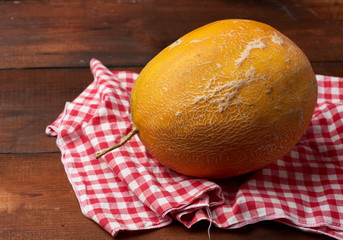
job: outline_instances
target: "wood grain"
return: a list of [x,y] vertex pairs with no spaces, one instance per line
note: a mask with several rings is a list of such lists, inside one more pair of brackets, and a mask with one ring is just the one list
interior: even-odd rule
[[[55,142],[55,138],[48,138],[45,134],[45,127],[53,122],[62,111],[66,102],[71,101],[75,98],[94,80],[89,68],[67,69],[61,69],[32,69],[10,70],[2,70],[0,78],[1,85],[0,92],[0,153],[25,153],[58,152]],[[130,67],[125,69],[129,71],[140,72],[141,67]],[[112,68],[113,71],[125,70],[123,68]]]
[[[113,239],[110,235],[92,221],[83,216],[74,192],[66,176],[59,151],[55,144],[56,138],[46,136],[44,132],[46,126],[56,119],[67,101],[72,101],[93,79],[89,67],[90,58],[97,58],[112,70],[125,70],[139,72],[146,63],[162,49],[189,31],[213,21],[228,18],[242,18],[258,20],[273,26],[292,39],[308,56],[316,73],[334,76],[343,76],[343,2],[339,0],[300,0],[296,1],[278,0],[186,0],[182,1],[160,0],[118,0],[114,1],[98,0],[91,1],[79,0],[62,1],[0,0],[0,239]],[[266,221],[234,230],[222,230],[211,227],[211,239],[301,239],[330,239],[327,237],[304,232],[277,222]],[[208,223],[201,222],[189,229],[175,222],[169,226],[161,229],[145,231],[121,232],[115,239],[208,239],[207,231]]]
[[[66,177],[59,153],[51,153],[47,154],[0,154],[0,233],[1,239],[14,239],[18,240],[31,239],[105,239],[112,239],[112,237],[91,220],[83,216],[72,188]],[[268,239],[307,239],[327,239],[323,236],[306,233],[279,223],[268,221],[236,230],[222,230],[215,227],[210,228],[211,239],[221,240],[228,239],[236,240],[241,239],[249,240]],[[153,239],[163,239],[167,240],[182,239],[208,240],[208,222],[200,222],[189,230],[179,223],[175,222],[167,227],[155,230],[124,232],[119,233],[116,239],[134,240]]]
[[1,154],[0,157],[0,226],[0,233],[1,239],[101,239],[111,239],[110,236],[97,225],[83,216],[80,210],[79,204],[69,183],[60,160],[60,154]]
[[[79,95],[93,80],[91,73],[89,68],[58,69],[38,69],[4,70],[1,71],[0,81],[2,82],[0,90],[0,153],[31,153],[54,152],[59,152],[55,142],[55,138],[45,136],[45,127],[53,122],[62,111],[66,102],[71,101]],[[314,63],[313,66],[315,73],[319,74],[337,76],[343,76],[343,71],[342,64],[338,63]],[[143,67],[111,67],[111,71],[118,71],[125,70],[139,73]]]
[[158,1],[144,0],[106,1],[102,0],[88,1],[77,0],[65,1],[0,1],[0,27],[1,31],[0,58],[0,68],[71,67],[86,67],[90,59],[94,57],[99,59],[109,66],[143,66],[162,49],[186,33],[205,24],[216,20],[230,18],[244,18],[262,21],[275,27],[293,40],[308,56],[311,61],[328,61],[335,62],[343,60],[343,49],[342,4],[338,1],[311,1],[307,0],[289,1],[262,0],[257,1],[213,0]]

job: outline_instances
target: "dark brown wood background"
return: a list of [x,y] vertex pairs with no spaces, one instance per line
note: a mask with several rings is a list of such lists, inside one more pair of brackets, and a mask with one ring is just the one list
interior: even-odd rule
[[[112,239],[110,235],[93,222],[82,215],[75,195],[67,179],[54,138],[46,136],[44,132],[46,126],[54,120],[62,110],[66,101],[71,101],[93,80],[89,68],[90,58],[97,58],[113,70],[127,70],[139,72],[149,60],[161,50],[184,34],[207,23],[220,19],[235,18],[253,19],[272,25],[293,40],[308,56],[316,73],[343,77],[343,0],[300,0],[296,1],[276,0],[237,1],[231,0],[124,0],[108,1],[104,0],[36,1],[0,1],[0,239]],[[279,223],[268,221],[235,230],[222,230],[211,227],[211,239],[324,239],[328,237],[303,232]],[[117,239],[207,239],[207,223],[200,223],[188,230],[180,224],[175,222],[170,226],[156,230],[118,233]]]

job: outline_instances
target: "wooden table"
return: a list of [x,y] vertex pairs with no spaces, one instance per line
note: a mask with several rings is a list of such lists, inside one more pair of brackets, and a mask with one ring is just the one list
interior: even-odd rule
[[[62,110],[66,101],[71,101],[93,80],[88,66],[91,58],[97,58],[113,70],[122,69],[139,72],[149,60],[161,50],[179,37],[193,29],[215,20],[231,18],[244,18],[262,21],[275,27],[293,40],[308,56],[316,73],[343,77],[343,0],[309,0],[287,1],[270,0],[248,1],[220,0],[187,0],[183,1],[159,0],[125,0],[111,1],[99,0],[87,1],[83,0],[59,1],[0,1],[0,181],[0,239],[111,239],[112,237],[95,223],[82,215],[77,200],[60,161],[61,155],[55,143],[56,139],[45,135],[45,127],[53,121]],[[279,223],[269,221],[252,225],[236,230],[222,230],[211,227],[211,239],[326,239],[325,236],[306,233]],[[122,232],[115,238],[122,239],[207,239],[207,223],[200,223],[188,230],[180,224],[175,222],[170,226],[156,230],[129,232]]]

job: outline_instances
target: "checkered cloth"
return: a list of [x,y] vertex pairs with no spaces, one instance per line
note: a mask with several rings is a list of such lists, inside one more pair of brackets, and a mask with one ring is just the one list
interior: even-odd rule
[[343,78],[317,75],[319,90],[319,98],[312,121],[306,132],[299,142],[286,156],[260,171],[237,178],[215,181],[192,178],[171,171],[157,162],[152,156],[148,154],[137,136],[133,137],[128,143],[99,159],[95,159],[96,152],[108,148],[130,132],[132,128],[129,99],[132,86],[138,74],[126,71],[112,72],[94,58],[91,62],[91,70],[95,79],[74,101],[67,103],[64,110],[56,120],[46,128],[46,134],[57,137],[57,144],[62,154],[62,160],[68,177],[74,189],[84,215],[92,219],[114,236],[120,231],[158,228],[170,224],[174,219],[189,227],[201,220],[206,220],[220,228],[237,228],[264,220],[275,220],[303,230],[327,235],[339,239],[343,239],[343,89]]

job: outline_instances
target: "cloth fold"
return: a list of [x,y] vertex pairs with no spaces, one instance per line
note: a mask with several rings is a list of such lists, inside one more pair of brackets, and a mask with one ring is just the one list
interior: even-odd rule
[[123,146],[98,159],[94,158],[96,153],[116,143],[132,129],[130,110],[130,94],[134,81],[138,75],[129,71],[112,72],[96,59],[92,59],[90,67],[95,80],[74,100],[67,103],[64,110],[51,125],[47,126],[46,134],[57,137],[57,143],[62,155],[62,159],[68,178],[74,189],[84,215],[93,220],[114,236],[120,231],[158,228],[170,224],[174,219],[189,227],[201,220],[206,220],[220,228],[237,228],[263,220],[276,220],[303,230],[327,235],[339,239],[343,239],[343,89],[343,78],[317,75],[319,90],[318,103],[310,125],[298,144],[285,156],[267,167],[254,173],[235,178],[213,181],[188,177],[170,170],[163,166],[149,154],[136,135]]

